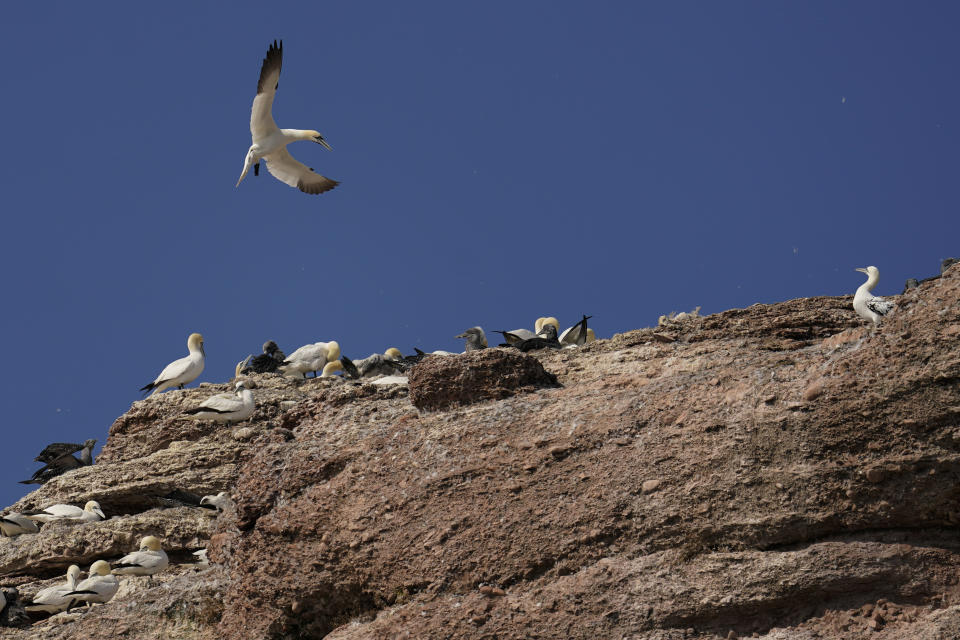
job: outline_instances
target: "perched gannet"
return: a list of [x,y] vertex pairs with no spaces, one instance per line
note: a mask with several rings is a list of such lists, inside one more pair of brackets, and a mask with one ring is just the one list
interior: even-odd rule
[[320,377],[324,378],[337,377],[336,374],[345,371],[341,360],[335,360],[325,364]]
[[465,352],[484,349],[488,347],[487,339],[482,328],[478,326],[467,329],[467,330],[460,334],[454,337],[459,338],[466,338]]
[[393,375],[400,371],[402,366],[401,361],[403,357],[401,352],[398,349],[391,347],[383,354],[374,354],[359,360],[351,361],[343,356],[341,359],[344,369],[349,371],[347,364],[348,360],[355,367],[356,375],[360,377],[370,377],[380,375]]
[[47,523],[56,520],[74,520],[84,522],[92,522],[105,519],[105,516],[99,504],[95,501],[88,501],[82,509],[74,505],[62,504],[55,504],[50,506],[39,512],[29,512],[23,513],[26,517],[36,521]]
[[188,409],[184,412],[185,416],[193,419],[229,423],[242,421],[248,418],[253,414],[255,407],[255,402],[253,394],[249,387],[250,382],[240,381],[235,384],[235,394],[217,394],[205,400],[197,407]]
[[154,393],[160,393],[169,388],[176,387],[182,389],[184,385],[196,379],[204,369],[205,357],[203,336],[198,333],[192,333],[188,339],[188,345],[189,355],[167,365],[154,381],[140,389],[150,395]]
[[160,540],[154,536],[147,536],[142,539],[139,550],[122,557],[113,568],[113,573],[120,575],[153,575],[165,569],[169,564],[167,555],[162,549]]
[[[92,451],[96,443],[96,439],[88,439],[83,444],[63,443],[55,443],[48,445],[34,460],[47,464],[35,472],[29,480],[20,481],[20,483],[27,484],[35,483],[42,484],[55,477],[75,468],[92,464]],[[82,452],[79,459],[72,454]]]
[[293,158],[287,150],[285,145],[298,140],[313,141],[332,151],[331,147],[320,133],[314,130],[279,129],[272,116],[272,105],[276,92],[282,64],[282,40],[279,45],[274,41],[262,63],[256,96],[253,102],[250,124],[252,143],[245,158],[243,169],[237,187],[253,165],[255,175],[259,175],[259,160],[266,159],[268,171],[279,180],[308,194],[319,194],[332,189],[338,185],[337,181],[324,177]]
[[36,533],[40,530],[35,522],[23,514],[16,512],[11,512],[4,515],[0,516],[0,533],[6,537],[13,537],[24,534]]
[[275,342],[271,340],[263,344],[263,353],[254,357],[249,357],[243,362],[243,366],[239,370],[240,373],[271,373],[276,372],[286,357]]
[[328,342],[320,342],[302,346],[289,355],[282,363],[282,371],[284,375],[306,377],[306,372],[313,372],[315,378],[318,371],[322,371],[327,363],[340,359],[340,346],[335,340]]
[[545,324],[552,324],[559,333],[560,330],[559,325],[559,321],[554,317],[542,317],[537,320],[535,324],[535,332],[538,336],[540,334]]
[[201,566],[209,566],[208,551],[207,547],[196,551],[192,552],[192,554],[196,559],[196,563]]
[[203,497],[200,502],[201,506],[213,509],[219,512],[222,512],[232,505],[232,500],[227,492],[222,491],[215,495],[208,495]]
[[68,569],[66,576],[66,583],[45,588],[37,592],[34,596],[31,604],[25,606],[26,611],[31,612],[56,613],[66,610],[75,598],[69,594],[76,590],[81,571],[79,566],[71,565]]
[[582,320],[576,324],[563,331],[558,338],[559,342],[563,345],[574,345],[579,346],[587,343],[588,335],[588,331],[587,322],[592,316],[583,315]]
[[110,573],[110,566],[105,560],[98,560],[91,565],[88,578],[77,584],[76,589],[66,594],[79,602],[85,602],[89,605],[93,603],[106,603],[114,596],[118,589],[119,583],[118,578]]
[[864,268],[859,268],[855,270],[867,274],[868,280],[858,288],[854,296],[853,307],[857,314],[863,318],[871,321],[878,326],[882,317],[887,315],[894,307],[893,302],[872,295],[871,291],[879,281],[879,271],[874,265]]
[[520,341],[512,346],[524,352],[546,348],[560,349],[561,345],[557,337],[557,330],[555,325],[549,322],[545,322],[542,326],[541,330],[536,337],[526,340]]

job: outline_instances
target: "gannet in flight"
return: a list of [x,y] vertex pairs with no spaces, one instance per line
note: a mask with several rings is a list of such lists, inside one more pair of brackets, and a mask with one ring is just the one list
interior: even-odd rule
[[146,536],[142,540],[138,551],[133,552],[121,558],[113,569],[113,573],[119,575],[147,575],[151,576],[165,569],[169,564],[167,554],[163,551],[160,540],[154,536]]
[[287,144],[300,140],[308,140],[319,144],[332,151],[331,147],[320,133],[314,130],[279,129],[272,116],[272,104],[276,93],[282,62],[282,40],[278,46],[275,40],[263,61],[258,84],[257,94],[253,102],[250,124],[252,143],[245,158],[243,170],[236,186],[245,178],[252,165],[255,175],[259,175],[259,160],[266,159],[268,171],[279,180],[308,194],[319,194],[337,187],[338,182],[318,174],[292,157],[286,148]]
[[27,512],[23,515],[33,520],[46,523],[56,520],[75,520],[83,522],[92,522],[105,519],[105,516],[99,504],[95,501],[88,501],[82,509],[74,505],[60,504],[52,505],[38,512]]
[[868,280],[858,288],[854,296],[853,307],[859,316],[873,322],[875,326],[879,325],[882,317],[887,315],[894,307],[893,303],[881,297],[873,296],[871,291],[879,281],[879,271],[874,265],[864,268],[859,268],[855,270],[867,274]]
[[217,394],[205,400],[196,408],[187,409],[184,413],[187,417],[198,420],[208,420],[227,423],[243,421],[250,417],[253,413],[255,408],[255,401],[246,381],[240,381],[235,384],[235,394]]
[[204,369],[205,357],[203,336],[198,333],[192,333],[188,339],[188,345],[189,355],[172,362],[165,367],[155,380],[140,389],[149,395],[162,392],[167,389],[175,386],[182,390],[184,385],[196,379]]
[[110,566],[105,560],[98,560],[91,565],[89,572],[89,577],[78,584],[75,590],[65,594],[80,602],[93,603],[104,603],[109,601],[116,593],[119,587],[119,582],[116,576],[110,574]]
[[0,516],[0,534],[6,537],[13,537],[19,535],[31,533],[37,533],[39,529],[35,522],[23,514],[16,512],[11,512]]
[[74,601],[74,597],[69,594],[76,590],[81,571],[78,565],[71,565],[68,569],[66,576],[66,583],[45,588],[37,592],[34,596],[31,604],[25,606],[25,610],[30,612],[57,613],[66,610],[70,604]]

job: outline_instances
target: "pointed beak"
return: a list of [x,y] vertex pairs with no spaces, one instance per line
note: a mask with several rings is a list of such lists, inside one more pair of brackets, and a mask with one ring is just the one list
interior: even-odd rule
[[332,147],[329,144],[322,136],[317,136],[319,137],[314,138],[315,141],[325,147],[327,150],[332,151]]
[[855,271],[861,272],[866,274],[867,272],[866,268],[856,268]]
[[204,345],[205,344],[201,343],[199,348],[200,348],[201,353],[205,358],[205,352]]
[[100,508],[94,510],[95,513],[100,516],[100,518],[106,520],[105,515]]

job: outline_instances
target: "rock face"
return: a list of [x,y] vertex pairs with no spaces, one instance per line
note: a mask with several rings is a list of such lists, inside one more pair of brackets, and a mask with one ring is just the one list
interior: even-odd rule
[[[293,381],[256,375],[258,408],[252,420],[232,428],[178,420],[179,413],[227,384],[170,392],[138,403],[116,422],[98,465],[69,472],[25,497],[14,510],[95,499],[112,518],[100,523],[47,525],[37,534],[0,540],[0,586],[16,586],[23,598],[59,580],[70,563],[120,557],[148,533],[162,538],[174,565],[153,580],[126,578],[112,603],[27,628],[3,630],[3,638],[546,638],[621,638],[654,639],[755,637],[776,638],[960,638],[960,539],[960,267],[897,298],[897,309],[877,331],[858,321],[849,297],[801,299],[740,309],[622,334],[573,350],[520,355],[503,349],[429,359],[413,370],[408,389],[325,379]],[[157,498],[175,487],[200,493],[231,492],[237,507],[215,518],[187,507],[159,509]],[[208,546],[211,566],[193,565],[191,551]],[[532,364],[540,365],[563,386],[553,386]]]

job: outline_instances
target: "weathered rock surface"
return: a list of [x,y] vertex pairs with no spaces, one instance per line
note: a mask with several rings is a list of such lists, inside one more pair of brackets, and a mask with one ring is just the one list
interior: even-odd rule
[[[258,409],[252,421],[228,429],[178,420],[179,412],[227,385],[167,393],[138,403],[116,422],[98,465],[67,473],[24,498],[15,508],[97,499],[112,518],[98,524],[45,526],[40,534],[0,540],[0,585],[15,585],[27,596],[48,585],[71,563],[118,557],[149,532],[164,539],[176,564],[153,581],[127,579],[114,601],[86,612],[2,632],[5,638],[572,638],[761,638],[960,638],[960,483],[960,266],[897,298],[897,309],[877,331],[861,324],[846,297],[801,299],[740,309],[618,335],[571,351],[538,352],[530,357],[499,350],[428,359],[411,372],[409,388],[256,375]],[[232,492],[237,508],[215,518],[188,508],[158,509],[154,498],[173,488]],[[524,366],[513,355],[539,362],[562,386],[544,388],[544,382],[501,382]],[[190,565],[190,550],[209,545],[210,567]]]

